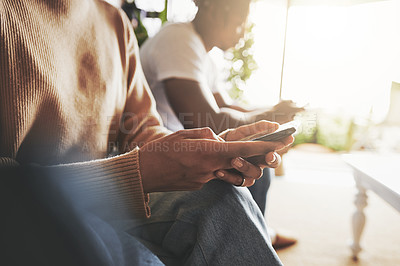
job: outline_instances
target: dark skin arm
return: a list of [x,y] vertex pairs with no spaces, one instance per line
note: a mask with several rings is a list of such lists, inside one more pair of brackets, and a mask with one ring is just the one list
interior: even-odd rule
[[228,101],[225,96],[218,92],[215,93],[213,93],[215,100],[220,108],[227,107],[228,107],[237,111],[244,112],[250,112],[254,110],[247,109],[240,106],[229,103],[229,99]]
[[[280,124],[286,123],[292,121],[294,116],[299,112],[305,111],[304,107],[297,107],[293,101],[289,100],[282,100],[277,104],[270,108],[266,111],[266,109],[259,109],[260,112],[265,112],[269,115],[271,119],[267,119],[270,121],[277,122]],[[217,92],[213,94],[215,99],[217,103],[220,108],[227,107],[238,111],[245,112],[253,112],[257,110],[245,108],[241,106],[235,105],[230,103],[229,96]]]
[[175,113],[178,117],[185,128],[190,129],[190,128],[209,127],[215,132],[218,133],[228,128],[234,128],[243,125],[249,124],[258,120],[265,119],[263,112],[253,113],[245,113],[226,107],[220,108],[216,102],[209,88],[205,88],[195,81],[182,79],[172,79],[164,80],[164,85],[168,99]]
[[167,96],[170,104],[175,113],[178,117],[185,128],[210,127],[214,132],[219,133],[229,128],[233,128],[263,120],[275,121],[279,123],[284,123],[292,120],[295,113],[304,110],[301,108],[293,107],[291,102],[288,101],[279,103],[270,110],[265,109],[246,112],[236,110],[230,107],[221,107],[217,102],[209,88],[196,81],[175,78],[163,81]]

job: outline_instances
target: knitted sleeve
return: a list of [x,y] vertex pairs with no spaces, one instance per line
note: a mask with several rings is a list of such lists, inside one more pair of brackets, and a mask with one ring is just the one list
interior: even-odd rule
[[105,204],[111,212],[105,214],[120,217],[130,217],[141,218],[150,216],[149,197],[143,189],[139,165],[139,147],[150,141],[171,133],[164,128],[155,107],[155,103],[146,81],[140,64],[138,46],[133,30],[125,14],[121,14],[126,52],[125,73],[127,84],[127,95],[125,107],[121,119],[121,125],[118,133],[119,151],[121,155],[105,159],[58,166],[55,168],[64,170],[72,180],[73,190],[77,191],[79,195],[85,195],[84,201],[90,208],[101,212]]
[[146,143],[171,133],[162,125],[162,121],[156,109],[155,101],[144,75],[140,60],[138,44],[129,20],[124,14],[121,14],[124,26],[127,54],[126,70],[126,74],[128,83],[127,100],[121,121],[123,130],[120,130],[118,139],[121,144],[120,152],[126,152],[133,149],[136,146],[141,146]]
[[[70,187],[74,197],[83,205],[100,211],[113,210],[106,214],[121,217],[129,216],[137,218],[150,216],[148,205],[148,195],[144,193],[140,172],[139,155],[139,147],[170,132],[163,127],[156,111],[153,97],[150,93],[140,65],[137,43],[129,19],[121,12],[102,1],[64,1],[66,6],[50,1],[0,1],[1,32],[0,45],[1,58],[0,65],[4,79],[0,79],[2,96],[6,94],[9,98],[0,98],[0,102],[9,102],[11,106],[19,102],[24,112],[13,112],[9,115],[2,114],[0,119],[7,127],[19,129],[15,134],[7,134],[10,138],[5,138],[4,128],[0,133],[0,151],[0,167],[35,162],[34,156],[46,155],[38,161],[40,165],[57,165],[48,167],[57,177]],[[88,133],[87,142],[91,144],[98,140],[118,142],[118,156],[106,158],[107,148],[102,149],[97,153],[74,152],[75,144],[82,144],[85,138],[79,134],[51,134],[56,127],[64,125],[68,117],[75,117],[78,122],[69,126],[72,130],[79,131],[86,126],[87,117],[100,115],[92,111],[102,109],[86,108],[87,112],[75,112],[75,105],[69,109],[66,99],[74,100],[79,99],[96,100],[98,105],[107,109],[107,104],[101,102],[101,97],[94,98],[95,92],[88,91],[86,87],[87,79],[82,79],[82,95],[77,95],[77,90],[69,90],[69,83],[60,77],[75,77],[75,64],[64,63],[60,65],[50,64],[51,58],[62,58],[51,39],[30,37],[33,33],[46,37],[42,32],[57,32],[67,25],[69,27],[65,34],[73,37],[82,30],[74,26],[80,23],[67,23],[79,17],[85,19],[85,24],[99,34],[94,40],[104,40],[104,45],[97,47],[90,54],[107,53],[109,48],[115,53],[120,53],[121,62],[112,60],[122,65],[110,77],[118,81],[123,91],[116,91],[114,96],[118,106],[111,106],[111,111],[105,113],[113,118],[113,123],[100,128],[101,138],[93,139]],[[25,137],[34,144],[21,151],[12,148],[21,146],[17,137]],[[65,143],[59,147],[45,146],[47,139],[42,141],[42,135],[54,137],[53,144]],[[54,121],[39,116],[47,112],[60,112]],[[87,68],[96,63],[85,57],[86,61],[78,61]],[[26,69],[27,75],[7,75],[6,69],[13,69],[13,73],[24,74]],[[73,159],[62,160],[66,152],[71,152]],[[51,101],[47,99],[55,99],[57,104],[43,104]],[[27,21],[32,28],[25,28],[23,22]],[[111,126],[115,126],[113,135],[111,139]],[[103,55],[101,64],[108,63]],[[99,66],[98,73],[106,75]],[[1,144],[10,148],[6,152]],[[49,134],[39,134],[46,129]],[[52,161],[50,156],[60,156]],[[40,19],[44,16],[56,19]],[[20,132],[25,133],[20,136],[13,136]],[[24,155],[24,161],[16,157]],[[23,131],[20,124],[27,125]],[[61,19],[64,23],[54,23]],[[114,101],[111,96],[107,102]],[[31,89],[40,87],[40,91]],[[99,128],[90,128],[93,132]],[[77,163],[67,162],[84,161]],[[96,160],[92,158],[104,158]]]
[[121,217],[134,216],[135,218],[150,217],[149,196],[143,190],[139,164],[139,147],[148,142],[169,134],[168,130],[164,128],[155,107],[155,102],[144,76],[139,59],[139,50],[135,36],[129,20],[125,15],[121,13],[122,33],[126,35],[121,38],[125,43],[126,62],[122,62],[125,67],[125,74],[127,85],[127,94],[125,106],[121,119],[121,125],[118,133],[119,151],[121,155],[110,158],[74,164],[59,166],[68,168],[67,175],[74,177],[72,182],[74,190],[85,196],[85,201],[91,208],[100,211],[105,204],[111,212],[106,214]]
[[135,149],[127,153],[117,156],[105,159],[62,165],[52,166],[53,176],[64,180],[60,184],[68,188],[71,196],[75,197],[75,201],[83,208],[88,208],[103,216],[117,218],[139,218],[150,217],[150,209],[148,205],[149,197],[143,190],[141,177],[139,169],[139,148]]
[[6,157],[0,157],[0,168],[5,167],[7,167],[18,166],[18,165],[17,161],[14,160],[10,158]]

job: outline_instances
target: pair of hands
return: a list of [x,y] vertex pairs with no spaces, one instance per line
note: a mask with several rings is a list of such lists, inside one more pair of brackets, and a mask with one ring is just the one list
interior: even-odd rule
[[297,113],[301,112],[305,110],[304,107],[297,107],[295,103],[293,101],[289,100],[284,100],[272,107],[272,109],[268,112],[272,113],[272,117],[271,121],[274,121],[280,123],[278,124],[283,124],[292,121]]
[[235,185],[240,185],[244,177],[245,181],[244,186],[251,186],[262,174],[262,168],[267,167],[276,168],[280,163],[280,156],[275,152],[291,144],[295,138],[290,136],[280,141],[274,142],[252,141],[239,141],[249,136],[261,135],[273,132],[278,128],[278,124],[265,121],[259,122],[226,131],[217,136],[210,128],[204,128],[179,131],[148,143],[140,148],[139,152],[140,168],[144,192],[152,192],[186,190],[198,190],[206,183],[214,179],[220,179]]

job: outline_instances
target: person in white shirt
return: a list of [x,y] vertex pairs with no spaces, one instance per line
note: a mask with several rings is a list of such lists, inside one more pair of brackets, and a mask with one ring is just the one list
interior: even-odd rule
[[[198,7],[198,12],[193,22],[183,23],[167,23],[155,36],[144,43],[140,50],[141,59],[144,72],[157,103],[157,110],[160,114],[166,127],[173,131],[207,126],[217,132],[242,125],[248,124],[263,119],[283,123],[291,121],[296,113],[304,109],[296,107],[292,101],[283,101],[270,109],[258,110],[247,110],[241,107],[232,105],[218,87],[218,70],[208,53],[214,46],[226,50],[234,46],[243,35],[244,27],[248,13],[250,1],[246,0],[231,1],[227,0],[197,0],[196,3]],[[255,186],[249,188],[261,211],[265,212],[266,196],[270,181],[270,173],[266,168],[263,178],[257,181]],[[278,248],[287,246],[296,243],[295,239],[277,234],[273,234],[274,246]]]

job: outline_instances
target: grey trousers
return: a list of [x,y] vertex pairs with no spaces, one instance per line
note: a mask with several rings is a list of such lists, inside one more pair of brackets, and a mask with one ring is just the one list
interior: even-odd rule
[[270,242],[262,213],[254,201],[248,189],[234,186],[221,181],[214,180],[208,183],[200,191],[183,192],[154,193],[150,195],[150,200],[152,215],[150,219],[142,220],[125,220],[115,221],[114,226],[119,230],[125,231],[140,241],[167,265],[282,265]]
[[266,212],[267,195],[271,182],[271,171],[268,167],[263,170],[263,174],[261,178],[257,180],[256,181],[254,185],[248,188],[253,198],[259,207],[262,213],[265,214]]

